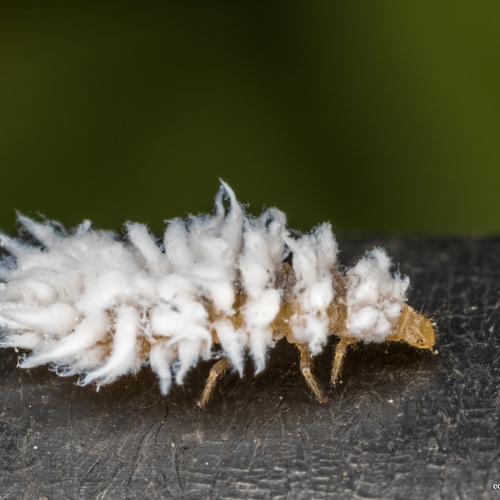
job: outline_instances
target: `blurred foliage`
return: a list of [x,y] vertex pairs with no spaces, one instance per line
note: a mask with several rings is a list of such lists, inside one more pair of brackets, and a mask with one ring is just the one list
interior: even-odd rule
[[0,8],[0,227],[9,232],[15,231],[15,208],[31,216],[38,212],[72,227],[87,217],[98,227],[118,229],[125,220],[143,221],[159,233],[164,219],[211,210],[219,176],[228,182],[252,213],[259,213],[263,205],[276,206],[287,213],[291,227],[304,230],[329,219],[337,231],[402,231],[407,232],[500,231],[500,3],[496,1],[457,2],[443,1],[392,1],[284,2],[57,2],[3,2]]

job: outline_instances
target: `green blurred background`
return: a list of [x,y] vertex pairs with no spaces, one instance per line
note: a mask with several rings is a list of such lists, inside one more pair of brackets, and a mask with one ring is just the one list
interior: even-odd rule
[[167,218],[211,210],[220,177],[227,181],[253,213],[260,213],[263,205],[276,206],[287,213],[291,227],[304,230],[329,219],[337,232],[499,232],[500,224],[500,2],[396,1],[224,2],[113,2],[91,3],[3,2],[0,8],[0,227],[10,233],[16,229],[14,208],[33,216],[38,212],[72,227],[87,217],[98,227],[118,230],[126,219],[144,222],[160,233]]

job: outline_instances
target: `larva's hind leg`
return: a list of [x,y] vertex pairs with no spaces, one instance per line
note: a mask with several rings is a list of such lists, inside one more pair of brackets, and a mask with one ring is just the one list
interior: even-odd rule
[[317,381],[311,371],[311,358],[309,350],[307,345],[302,343],[296,343],[296,345],[299,350],[300,354],[300,369],[305,379],[307,384],[313,393],[317,400],[321,403],[327,403],[328,398],[324,396],[321,390],[318,385]]
[[355,340],[350,338],[341,338],[340,342],[336,345],[335,350],[334,359],[331,376],[331,385],[335,386],[339,378],[342,365],[344,357],[347,351],[347,347],[355,342]]
[[204,409],[210,398],[212,392],[214,388],[218,377],[223,375],[226,372],[230,365],[228,357],[222,358],[213,365],[210,371],[209,376],[207,381],[203,392],[200,399],[197,404],[200,408]]

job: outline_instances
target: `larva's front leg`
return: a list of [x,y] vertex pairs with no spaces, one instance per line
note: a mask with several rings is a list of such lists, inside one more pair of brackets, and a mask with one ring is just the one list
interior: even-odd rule
[[344,356],[346,355],[348,345],[355,344],[356,340],[352,338],[347,337],[345,338],[341,338],[339,343],[336,345],[335,350],[334,359],[331,376],[331,385],[335,386],[339,378]]
[[200,399],[197,404],[201,409],[205,409],[206,405],[210,398],[212,392],[214,388],[218,377],[223,375],[228,369],[230,365],[229,359],[226,356],[215,363],[212,367],[207,381],[204,390]]
[[311,358],[309,350],[307,344],[301,343],[297,343],[295,344],[298,349],[300,353],[300,369],[309,387],[318,401],[323,404],[327,402],[328,398],[324,396],[318,384],[316,379],[311,371]]

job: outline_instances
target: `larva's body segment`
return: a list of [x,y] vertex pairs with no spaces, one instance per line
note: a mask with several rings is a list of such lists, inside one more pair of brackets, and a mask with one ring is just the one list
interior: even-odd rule
[[[209,398],[217,379],[231,367],[242,374],[245,354],[252,355],[257,372],[264,369],[269,348],[283,337],[297,346],[300,354],[300,369],[318,401],[326,401],[311,371],[311,357],[323,349],[330,334],[338,336],[332,371],[332,383],[336,382],[348,346],[356,342],[403,341],[420,348],[431,349],[434,344],[434,331],[428,319],[414,312],[405,302],[408,278],[390,272],[391,262],[384,250],[376,248],[345,273],[339,272],[336,260],[337,246],[329,224],[320,225],[308,235],[292,234],[287,228],[285,215],[277,209],[269,209],[258,218],[247,215],[228,186],[223,183],[216,200],[215,215],[203,215],[170,221],[160,247],[142,224],[126,224],[128,240],[124,242],[111,233],[92,230],[88,221],[69,234],[58,223],[38,223],[19,215],[22,226],[42,245],[34,247],[0,233],[0,243],[14,258],[5,258],[0,265],[0,346],[32,350],[30,355],[22,357],[19,366],[27,368],[50,363],[62,374],[80,374],[80,384],[105,384],[148,363],[158,376],[162,393],[167,393],[173,381],[181,383],[186,373],[200,358],[209,359],[214,345],[220,345],[224,357],[214,365],[200,402],[203,407]],[[226,211],[223,204],[224,195],[231,207]]]

